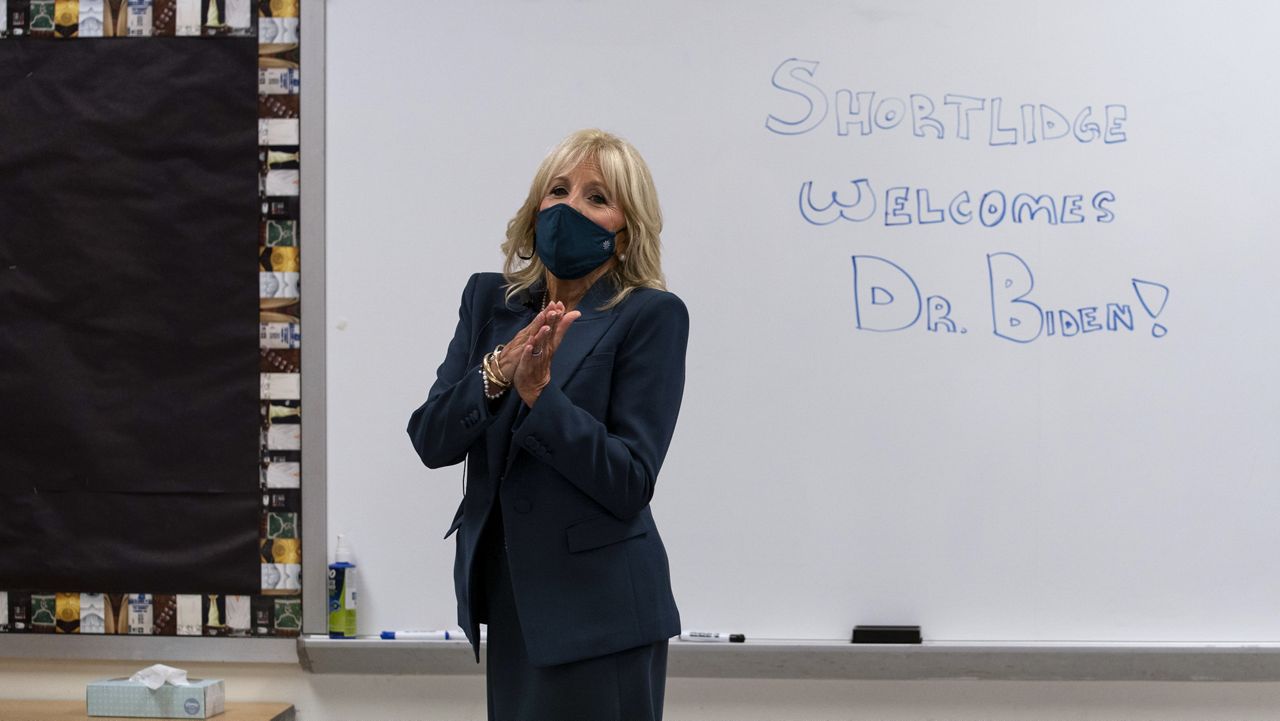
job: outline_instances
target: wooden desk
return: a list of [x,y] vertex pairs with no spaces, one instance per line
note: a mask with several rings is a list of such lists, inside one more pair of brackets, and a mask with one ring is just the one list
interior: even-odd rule
[[[85,700],[67,701],[26,701],[0,700],[0,721],[137,721],[137,718],[93,717],[87,716]],[[280,703],[227,703],[225,712],[209,718],[218,721],[294,721],[295,714],[293,705]]]

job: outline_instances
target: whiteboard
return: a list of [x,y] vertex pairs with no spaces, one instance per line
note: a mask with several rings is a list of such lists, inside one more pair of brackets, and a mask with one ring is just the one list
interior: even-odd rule
[[456,323],[460,293],[470,272],[501,269],[498,245],[544,152],[575,128],[599,126],[631,139],[652,167],[665,215],[664,269],[691,312],[687,386],[678,427],[651,505],[668,550],[683,626],[786,639],[846,639],[855,623],[920,624],[927,639],[953,641],[1258,642],[1279,640],[1280,444],[1274,213],[1278,193],[1274,32],[1280,12],[1272,3],[1006,2],[487,2],[462,4],[328,0],[327,74],[328,529],[349,534],[361,569],[360,632],[454,625],[453,540],[441,541],[462,492],[461,468],[424,469],[403,433],[409,414],[424,398]]

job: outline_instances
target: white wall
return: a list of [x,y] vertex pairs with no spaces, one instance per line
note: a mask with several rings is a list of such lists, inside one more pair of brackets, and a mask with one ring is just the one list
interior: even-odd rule
[[[665,721],[1254,721],[1275,721],[1280,702],[1280,683],[1115,683],[947,681],[943,682],[815,681],[672,679],[668,680]],[[409,676],[311,675],[292,665],[260,664],[187,664],[182,664],[195,676],[225,678],[229,701],[281,701],[294,703],[300,721],[483,721],[487,718],[484,703],[484,682],[482,676],[436,677]],[[21,698],[60,699],[82,698],[85,684],[94,679],[123,675],[137,669],[132,665],[106,662],[22,661],[0,659],[0,699]]]

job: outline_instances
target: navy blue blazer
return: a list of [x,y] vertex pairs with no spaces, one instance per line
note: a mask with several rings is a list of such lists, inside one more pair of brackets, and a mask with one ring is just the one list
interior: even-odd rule
[[512,388],[492,408],[483,395],[482,357],[533,320],[542,292],[522,292],[507,302],[501,273],[473,274],[463,293],[457,328],[425,403],[412,414],[407,430],[422,461],[432,469],[467,461],[467,487],[448,534],[457,531],[454,573],[459,625],[465,630],[479,660],[479,625],[470,612],[477,544],[497,488],[515,600],[531,663],[539,667],[589,658],[670,638],[681,630],[671,587],[668,560],[649,507],[658,474],[671,440],[683,394],[688,317],[684,303],[673,293],[640,288],[607,312],[598,309],[615,291],[607,277],[595,283],[577,306],[582,315],[570,326],[552,360],[550,383],[530,409]]

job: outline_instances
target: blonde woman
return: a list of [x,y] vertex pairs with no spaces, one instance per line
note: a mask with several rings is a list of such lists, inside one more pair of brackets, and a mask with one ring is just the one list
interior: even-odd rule
[[661,215],[653,182],[645,162],[628,142],[600,130],[584,130],[566,137],[538,166],[527,199],[507,226],[504,272],[473,274],[463,293],[458,325],[425,403],[413,413],[407,430],[424,464],[434,468],[466,461],[468,484],[448,535],[457,532],[454,575],[459,621],[479,656],[479,623],[488,623],[486,671],[490,720],[661,719],[669,638],[680,632],[679,614],[671,591],[667,556],[648,505],[676,424],[683,391],[688,317],[683,301],[665,289],[660,260]]

